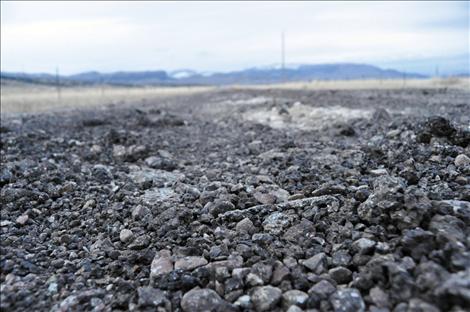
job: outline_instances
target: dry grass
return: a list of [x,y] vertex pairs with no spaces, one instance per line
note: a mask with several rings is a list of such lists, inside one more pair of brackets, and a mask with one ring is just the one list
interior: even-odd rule
[[146,102],[179,95],[188,95],[197,93],[210,91],[214,87],[112,87],[108,86],[102,87],[65,87],[60,90],[60,95],[56,88],[48,86],[40,86],[25,84],[15,84],[13,85],[3,85],[1,91],[1,108],[2,114],[7,113],[38,112],[52,110],[78,108],[93,106],[99,106],[112,104],[121,105]]
[[[21,83],[2,83],[1,94],[1,114],[9,113],[36,112],[63,109],[70,109],[113,104],[120,105],[132,104],[152,101],[180,95],[188,95],[215,90],[216,87],[115,87],[108,86],[100,87],[65,87],[60,90],[60,96],[57,88],[50,86],[43,86]],[[288,89],[321,90],[390,89],[417,88],[454,88],[470,91],[470,78],[449,78],[448,79],[406,80],[371,80],[317,81],[286,83],[281,84],[230,86],[223,88],[232,89]]]
[[[364,80],[316,80],[305,82],[296,82],[279,84],[263,85],[253,85],[247,87],[249,88],[258,89],[287,89],[324,90],[350,90],[373,89],[393,89],[391,90],[410,88],[446,88],[461,89],[470,91],[470,78],[453,78],[431,79],[410,79],[406,80],[400,79],[394,79],[380,80],[376,79]],[[238,88],[247,88],[246,86],[235,86]]]

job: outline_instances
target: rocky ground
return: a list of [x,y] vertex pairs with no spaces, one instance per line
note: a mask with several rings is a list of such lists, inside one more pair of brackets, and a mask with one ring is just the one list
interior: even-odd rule
[[95,110],[7,116],[1,121],[1,208],[1,310],[6,311],[292,311],[465,311],[470,305],[470,96],[462,90],[413,90],[385,91],[334,91],[224,90],[126,107],[112,106]]

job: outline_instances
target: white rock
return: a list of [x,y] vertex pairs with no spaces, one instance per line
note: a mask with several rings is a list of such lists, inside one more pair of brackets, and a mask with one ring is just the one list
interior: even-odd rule
[[29,218],[29,216],[27,215],[22,215],[20,216],[16,219],[16,223],[20,225],[24,225],[28,222]]

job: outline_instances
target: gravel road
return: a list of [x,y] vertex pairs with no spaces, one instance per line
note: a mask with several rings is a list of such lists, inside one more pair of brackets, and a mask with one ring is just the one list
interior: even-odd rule
[[320,91],[222,89],[200,94],[180,96],[126,107],[108,106],[95,109],[3,116],[1,128],[1,254],[0,258],[1,306],[2,311],[325,311],[349,312],[364,311],[465,311],[470,305],[470,94],[466,91],[439,89]]

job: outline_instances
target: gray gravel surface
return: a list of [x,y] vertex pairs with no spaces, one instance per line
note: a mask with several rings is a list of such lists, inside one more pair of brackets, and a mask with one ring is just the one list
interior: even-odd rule
[[[1,254],[0,258],[1,306],[3,311],[378,311],[463,311],[470,306],[470,111],[469,94],[462,91],[417,89],[386,91],[283,91],[223,90],[129,107],[108,106],[101,109],[3,117],[1,128]],[[276,118],[276,128],[267,120],[247,120],[248,114],[264,110]],[[326,116],[329,107],[340,107],[347,113],[336,119]],[[299,107],[308,113],[311,108],[317,115],[297,116]],[[302,128],[296,118],[302,118]]]

